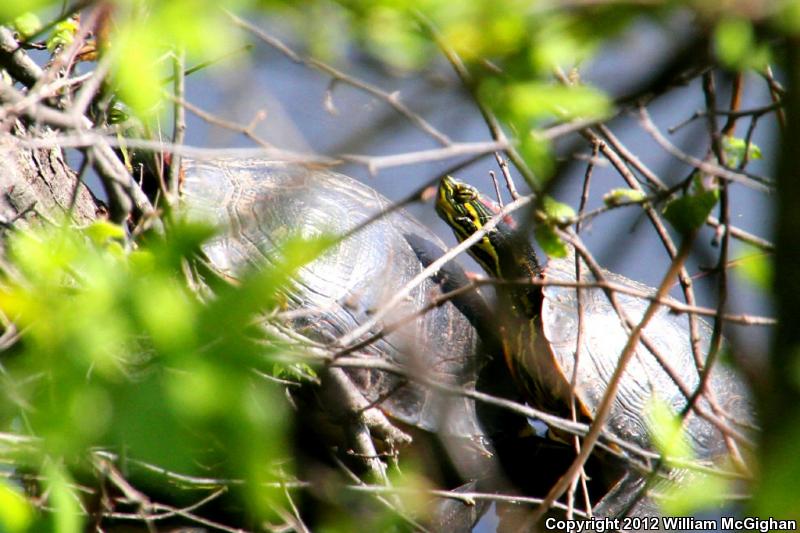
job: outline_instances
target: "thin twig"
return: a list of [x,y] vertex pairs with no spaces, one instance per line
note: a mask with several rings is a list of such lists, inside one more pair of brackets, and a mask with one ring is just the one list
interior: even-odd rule
[[[771,66],[768,65],[765,69],[762,74],[768,85],[770,91],[770,95],[774,104],[779,104],[782,100],[783,95],[785,94],[785,90],[775,78]],[[782,129],[786,129],[786,117],[784,109],[781,106],[777,111],[778,122]]]
[[520,196],[517,190],[513,179],[510,172],[508,165],[506,161],[499,152],[495,152],[494,155],[500,169],[504,177],[510,196],[514,200],[518,199]]
[[382,169],[400,166],[416,164],[464,156],[483,155],[508,148],[508,143],[499,141],[491,142],[468,142],[451,144],[445,147],[413,152],[406,152],[398,154],[385,156],[370,156],[350,154],[341,154],[341,159],[361,164],[367,167],[371,174],[375,175]]
[[402,301],[408,297],[412,290],[431,276],[436,274],[442,266],[476,243],[498,224],[509,214],[533,201],[533,196],[524,196],[508,204],[503,208],[477,231],[434,261],[403,286],[367,320],[357,327],[337,340],[336,345],[342,347],[346,347],[368,332],[387,316]]
[[644,107],[639,106],[639,120],[642,127],[663,149],[678,159],[709,175],[745,185],[750,188],[764,192],[771,192],[775,186],[769,179],[741,171],[733,171],[723,167],[703,161],[680,150],[661,134]]
[[[177,50],[173,52],[173,74],[174,78],[173,89],[176,97],[173,103],[173,121],[172,144],[175,146],[180,146],[184,143],[186,127],[185,106],[181,103],[184,97],[185,87],[184,67],[185,63],[185,52],[182,50]],[[171,205],[177,202],[179,193],[181,166],[181,154],[172,154],[169,169],[169,193],[166,204]]]
[[258,136],[255,131],[260,122],[262,122],[266,116],[266,112],[262,110],[257,112],[249,124],[245,125],[225,119],[207,111],[184,99],[165,92],[168,98],[172,100],[203,120],[210,124],[242,134],[256,144],[267,149],[276,150],[275,146]]
[[771,112],[776,112],[782,110],[784,106],[782,103],[776,103],[766,106],[743,110],[716,110],[712,113],[707,110],[697,110],[687,119],[673,126],[667,128],[667,132],[672,134],[692,122],[700,118],[711,116],[722,116],[727,117],[728,121],[724,127],[724,130],[729,129],[728,122],[733,121],[739,118],[750,117],[760,117]]
[[462,85],[470,92],[494,140],[499,143],[506,146],[504,151],[528,184],[532,191],[539,192],[540,186],[532,171],[516,148],[509,141],[496,116],[482,100],[478,97],[476,84],[468,70],[456,52],[449,44],[445,42],[435,25],[419,12],[417,16],[422,26],[427,30],[448,60],[461,81]]
[[[540,507],[533,512],[530,520],[531,524],[536,524],[550,507],[554,501],[564,493],[582,468],[591,453],[601,434],[607,418],[610,413],[620,385],[625,368],[636,352],[636,347],[646,326],[658,310],[659,306],[655,301],[649,304],[640,321],[631,332],[625,345],[620,355],[614,372],[608,381],[604,394],[595,412],[593,421],[585,438],[580,452],[567,470],[551,489]],[[672,285],[672,280],[676,277],[691,249],[693,238],[686,238],[683,243],[676,257],[665,274],[656,292],[658,298],[666,297]]]
[[[571,419],[577,422],[577,413],[575,393],[577,389],[577,381],[584,333],[583,329],[585,317],[583,302],[583,292],[580,288],[576,291],[577,319],[577,332],[575,348],[575,360],[572,375],[570,379],[570,393],[569,400]],[[588,199],[592,174],[594,167],[593,161],[597,158],[599,151],[599,143],[593,143],[592,155],[585,171],[581,196],[578,213],[579,218],[584,213]],[[588,516],[592,517],[592,512],[585,469],[581,468],[579,477],[585,500],[585,506]],[[576,490],[578,479],[571,484],[567,495],[568,505],[567,518],[571,519],[573,515],[574,490]],[[575,274],[577,284],[582,282],[582,270],[579,257],[575,255]],[[581,441],[579,437],[574,436],[575,453],[580,453]],[[576,225],[576,234],[580,233],[580,221]]]
[[293,50],[277,38],[269,34],[262,29],[244,20],[227,10],[226,12],[231,19],[237,26],[246,30],[276,50],[280,52],[293,62],[304,65],[320,71],[339,81],[369,94],[383,101],[421,130],[434,139],[442,146],[449,146],[452,142],[449,138],[404,104],[397,93],[389,93],[362,80],[353,77],[329,65],[311,57],[303,56]]
[[78,120],[85,114],[92,101],[98,93],[102,84],[110,70],[112,62],[112,56],[109,54],[102,57],[86,82],[83,83],[74,100],[70,110],[74,118]]

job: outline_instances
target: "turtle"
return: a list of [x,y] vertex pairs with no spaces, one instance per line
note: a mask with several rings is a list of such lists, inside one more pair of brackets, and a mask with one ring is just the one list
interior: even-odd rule
[[[575,399],[578,413],[586,423],[592,421],[628,338],[619,316],[602,288],[581,288],[580,300],[575,285],[577,264],[573,250],[564,258],[551,258],[546,265],[541,265],[530,240],[507,216],[468,250],[489,276],[503,280],[533,280],[537,283],[502,283],[497,285],[499,326],[506,363],[529,403],[545,411],[569,417],[571,397]],[[687,406],[686,390],[694,391],[700,379],[691,346],[688,316],[673,313],[663,305],[644,329],[644,335],[655,349],[656,356],[640,341],[623,375],[604,428],[607,433],[647,450],[652,450],[652,403],[655,398],[677,415]],[[451,227],[458,241],[465,240],[499,212],[498,205],[475,188],[447,175],[440,182],[436,197],[436,212]],[[753,409],[748,390],[740,376],[730,367],[718,364],[711,369],[704,393],[698,398],[697,405],[706,412],[711,412],[710,395],[726,424],[746,433],[753,423]],[[684,422],[685,432],[697,460],[709,463],[723,461],[730,449],[718,426],[689,409]],[[614,499],[599,503],[594,512],[599,515],[626,512],[646,516],[658,514],[656,506],[646,498],[637,505],[631,493],[643,485],[643,477],[629,473],[619,484]],[[633,322],[638,323],[651,301],[619,292],[615,298]],[[653,295],[656,289],[604,270],[602,275],[607,281],[634,289],[636,293]],[[708,354],[713,329],[705,321],[698,319],[699,348],[702,354]],[[581,260],[581,282],[591,283],[596,279]],[[583,310],[579,336],[579,300]],[[566,438],[551,428],[550,433],[556,438]],[[684,390],[669,376],[676,375]]]
[[[248,158],[183,159],[181,184],[182,202],[189,217],[223,228],[202,249],[216,271],[235,280],[249,268],[278,261],[282,243],[292,236],[311,238],[325,234],[348,235],[315,260],[301,267],[285,292],[287,310],[306,310],[295,314],[290,326],[314,340],[330,343],[367,321],[393,294],[443,253],[444,245],[438,237],[403,209],[394,209],[391,202],[369,186],[340,173],[295,162]],[[472,388],[480,365],[479,337],[473,325],[483,303],[473,294],[442,303],[363,348],[362,355],[387,360],[411,371],[421,370],[430,379]],[[400,422],[427,430],[467,436],[481,434],[472,399],[440,396],[430,389],[380,370],[363,369],[347,371],[366,399]],[[391,315],[389,322],[419,313],[437,298],[465,281],[465,273],[457,266],[425,279]],[[379,332],[383,324],[377,324],[369,333]]]
[[[445,252],[446,246],[436,234],[372,188],[341,173],[309,164],[258,158],[183,159],[181,170],[181,200],[186,216],[221,228],[202,248],[210,266],[222,276],[236,280],[250,269],[279,260],[282,245],[290,236],[345,235],[318,258],[300,268],[284,290],[285,310],[292,317],[287,325],[308,338],[332,346],[345,334],[366,323],[391,296]],[[426,380],[472,390],[488,359],[492,334],[485,330],[491,310],[480,294],[472,291],[439,302],[443,295],[470,283],[461,265],[451,263],[426,279],[384,320],[389,325],[401,320],[403,324],[358,350],[358,356],[388,362]],[[379,408],[401,431],[401,435],[419,441],[410,451],[416,455],[426,448],[440,450],[430,455],[430,473],[449,487],[489,476],[497,469],[493,435],[505,430],[505,418],[494,420],[468,395],[454,395],[393,373],[371,368],[344,368],[344,372],[369,405]],[[350,437],[340,424],[354,416],[340,409],[341,398],[330,384],[334,381],[327,371],[321,374],[322,387],[305,387],[294,397],[303,404],[297,438],[307,443],[309,430],[315,439],[341,448]],[[380,440],[396,438],[394,432],[384,433],[381,425],[372,435]],[[368,337],[382,331],[384,323],[378,323],[364,335]],[[459,529],[450,516],[443,529]],[[401,442],[380,444],[388,452]],[[541,456],[551,454],[549,446],[541,446]],[[325,452],[311,451],[316,458]],[[470,515],[467,505],[462,516]]]

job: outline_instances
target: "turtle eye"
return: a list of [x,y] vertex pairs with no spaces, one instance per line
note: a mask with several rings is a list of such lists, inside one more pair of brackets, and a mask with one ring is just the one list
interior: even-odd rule
[[459,203],[467,203],[473,201],[478,197],[478,193],[476,189],[470,186],[464,186],[457,188],[454,193],[454,200]]

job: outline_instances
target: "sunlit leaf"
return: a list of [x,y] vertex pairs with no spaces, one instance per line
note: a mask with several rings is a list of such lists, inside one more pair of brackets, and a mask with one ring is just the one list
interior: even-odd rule
[[569,250],[567,244],[558,235],[553,227],[547,224],[539,224],[535,229],[535,237],[537,242],[548,256],[559,258],[566,257]]
[[8,481],[4,479],[0,479],[0,531],[11,533],[26,531],[32,522],[34,515],[32,507],[19,490]]
[[611,190],[603,196],[604,203],[608,206],[615,206],[630,203],[638,203],[643,201],[648,197],[644,191],[640,190],[625,188],[617,188]]
[[159,46],[161,36],[150,26],[140,21],[129,20],[114,33],[113,52],[115,56],[115,78],[120,96],[139,116],[150,117],[157,111],[157,107],[161,100],[161,81],[167,66],[163,60],[159,63],[159,56],[163,53]]
[[531,47],[530,56],[531,65],[535,71],[543,74],[551,72],[553,68],[557,66],[569,68],[590,56],[596,48],[598,42],[596,37],[581,30],[580,18],[565,13],[554,13],[548,20],[547,24],[537,26],[537,30]]
[[[222,306],[208,305],[190,295],[183,279],[181,266],[209,234],[207,226],[173,223],[166,235],[143,240],[136,251],[112,250],[121,234],[119,227],[102,222],[80,230],[47,226],[37,231],[12,234],[8,247],[18,272],[15,278],[6,280],[0,291],[0,307],[26,330],[23,351],[8,367],[10,385],[3,392],[22,413],[49,456],[81,457],[92,445],[116,446],[138,458],[193,473],[199,447],[216,453],[231,452],[236,458],[231,474],[253,480],[257,465],[264,465],[283,447],[287,405],[271,391],[254,392],[253,368],[271,368],[270,349],[249,336],[258,314],[293,270],[324,251],[331,241],[324,238],[288,243],[279,269],[251,277],[259,281],[229,288],[221,299]],[[57,511],[60,531],[76,530],[66,511]],[[255,407],[253,394],[266,403]],[[236,321],[226,323],[221,317],[235,317]]]
[[142,279],[136,288],[133,297],[138,315],[147,333],[152,337],[153,341],[158,348],[166,352],[189,349],[195,342],[194,332],[196,325],[196,319],[192,302],[184,290],[172,279],[162,276],[154,276],[149,279]]
[[664,516],[688,516],[700,510],[719,507],[725,500],[726,495],[730,492],[729,483],[721,477],[697,472],[686,472],[680,481],[669,484],[663,491],[663,497],[657,500]]
[[430,43],[426,41],[416,28],[416,24],[399,10],[391,6],[377,6],[369,11],[364,26],[368,39],[367,43],[373,52],[393,66],[404,69],[415,69],[421,67],[430,59],[426,52],[430,50]]
[[36,14],[32,12],[25,12],[15,18],[13,22],[14,29],[24,38],[31,36],[38,32],[42,27],[42,22]]
[[501,54],[505,54],[518,49],[526,36],[524,20],[511,14],[498,11],[483,19],[481,24],[476,24],[472,18],[462,18],[453,20],[442,28],[443,40],[458,53],[461,58],[467,61],[473,61]]
[[124,239],[125,235],[125,231],[122,226],[103,220],[92,222],[85,230],[86,234],[96,245],[105,245],[109,240],[120,239]]
[[668,202],[664,210],[664,216],[680,234],[687,235],[704,225],[711,211],[717,203],[719,198],[719,191],[715,188],[706,189],[703,185],[700,177],[696,176],[693,182],[692,191],[678,198]]
[[47,48],[52,52],[59,48],[67,46],[72,43],[79,28],[77,20],[72,17],[61,21],[56,24],[51,35],[47,40]]
[[772,261],[770,259],[770,255],[762,250],[750,245],[742,244],[738,248],[734,262],[735,267],[733,271],[737,276],[754,286],[766,292],[772,291],[773,277],[774,277]]
[[729,67],[740,70],[750,68],[762,68],[769,63],[769,51],[765,46],[759,45],[756,41],[752,24],[749,20],[738,18],[727,18],[720,21],[717,25],[714,32],[714,44],[716,53],[722,62]]
[[691,461],[695,456],[681,420],[675,415],[667,404],[655,395],[648,403],[645,410],[648,423],[648,430],[656,448],[669,464]]
[[528,135],[523,135],[521,139],[520,151],[528,164],[531,166],[540,187],[544,185],[552,176],[555,169],[555,158],[551,143],[537,135],[535,131],[531,131]]
[[508,104],[511,112],[519,116],[534,119],[549,116],[554,116],[562,119],[583,118],[601,118],[609,116],[613,108],[611,101],[602,91],[586,86],[568,86],[547,84],[540,82],[533,81],[529,82],[511,84],[508,89]]
[[786,0],[779,2],[779,10],[777,16],[775,17],[775,21],[781,28],[790,33],[795,33],[800,31],[800,3],[793,0]]
[[742,19],[725,19],[720,22],[715,29],[714,38],[715,46],[717,53],[723,61],[730,65],[736,65],[743,61],[746,55],[751,51],[754,39],[752,26],[750,22]]
[[216,415],[222,415],[235,406],[235,386],[236,380],[223,373],[219,366],[199,361],[193,363],[191,369],[181,369],[170,373],[167,380],[169,394],[179,412],[184,416],[189,416],[193,418],[205,418]]
[[550,220],[558,224],[568,223],[571,219],[575,217],[575,212],[573,208],[567,204],[560,202],[549,196],[545,196],[542,200],[542,208],[544,212]]
[[734,137],[725,137],[723,140],[723,147],[727,159],[726,164],[731,167],[738,167],[744,159],[745,153],[747,150],[748,159],[753,160],[762,158],[762,154],[760,148],[755,144],[750,141],[749,148],[745,139]]
[[78,502],[78,496],[71,485],[71,479],[62,467],[51,464],[46,467],[45,472],[49,497],[53,510],[53,532],[58,533],[80,533],[83,529],[83,517]]
[[[693,472],[682,472],[673,479],[661,483],[660,490],[664,496],[658,500],[665,515],[683,516],[721,502],[728,491],[727,482],[719,477]],[[680,418],[671,410],[668,404],[654,395],[645,407],[649,433],[656,449],[664,458],[667,464],[677,467],[695,459],[695,454],[689,437]]]
[[12,1],[4,1],[0,2],[0,24],[14,21],[14,19],[28,12],[35,12],[46,6],[56,3],[56,0],[14,0]]

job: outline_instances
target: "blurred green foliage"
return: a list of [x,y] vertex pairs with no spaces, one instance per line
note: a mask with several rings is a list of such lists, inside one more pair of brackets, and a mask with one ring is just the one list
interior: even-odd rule
[[575,216],[574,210],[568,205],[557,201],[548,195],[542,198],[540,215],[535,227],[534,234],[537,241],[547,255],[553,257],[564,258],[568,253],[569,249],[566,243],[558,234],[556,230],[557,228],[570,223]]
[[[184,473],[205,473],[204,466],[217,465],[221,475],[249,480],[244,496],[257,514],[268,511],[273,494],[261,484],[278,478],[277,461],[283,476],[291,472],[285,441],[289,420],[281,388],[256,376],[252,370],[271,371],[281,344],[264,344],[265,335],[259,328],[258,314],[280,303],[279,289],[297,267],[310,260],[331,243],[327,239],[287,241],[279,264],[244,277],[238,287],[220,283],[210,301],[202,301],[183,279],[183,267],[210,232],[206,227],[177,223],[165,237],[149,235],[140,246],[130,249],[124,245],[122,228],[99,221],[79,231],[65,226],[12,234],[8,240],[11,266],[4,272],[0,286],[0,310],[25,333],[22,341],[5,361],[0,418],[1,427],[41,439],[35,451],[12,457],[18,466],[43,467],[56,517],[55,531],[79,531],[81,526],[69,473],[87,470],[87,450],[98,446]],[[10,531],[22,531],[29,520],[27,507],[14,504],[14,488],[0,486],[0,499],[11,502],[0,518]]]
[[685,236],[690,234],[704,225],[712,210],[719,200],[719,191],[714,183],[705,183],[701,175],[695,174],[692,178],[689,190],[683,195],[668,202],[664,209],[664,216],[679,233]]
[[30,37],[38,32],[42,27],[41,21],[35,13],[29,12],[25,12],[13,19],[13,29],[24,38]]
[[[163,111],[164,83],[172,76],[172,53],[185,50],[187,64],[211,61],[239,47],[245,36],[230,23],[224,9],[244,14],[264,11],[294,22],[298,36],[306,41],[316,56],[333,62],[344,58],[350,41],[398,71],[413,71],[435,67],[442,57],[428,31],[432,26],[439,39],[460,56],[475,79],[474,91],[516,135],[521,151],[542,185],[555,169],[549,143],[535,133],[545,125],[577,118],[601,119],[614,113],[614,105],[604,93],[573,79],[568,87],[552,77],[555,67],[568,71],[592,58],[603,45],[627,29],[646,21],[662,25],[684,7],[697,10],[699,18],[713,27],[715,49],[720,60],[732,70],[763,69],[771,55],[768,45],[757,37],[752,21],[753,11],[737,4],[724,9],[704,1],[617,4],[600,2],[577,9],[560,9],[551,2],[522,0],[224,0],[112,0],[112,31],[107,42],[99,43],[113,58],[115,91],[142,118],[156,119]],[[0,6],[0,23],[18,17],[23,34],[35,27],[30,15],[37,11],[57,20],[59,3],[52,0],[21,0]],[[52,50],[69,42],[69,28],[56,25],[47,41]],[[789,2],[780,5],[788,21],[795,10]],[[778,13],[765,7],[764,13]]]
[[[251,369],[283,377],[313,377],[313,368],[276,363],[281,344],[265,345],[256,318],[262,310],[281,305],[280,288],[290,272],[323,250],[329,241],[288,240],[283,263],[245,278],[238,287],[218,283],[214,298],[204,302],[187,284],[183,267],[210,234],[208,228],[178,224],[163,237],[149,235],[131,248],[121,228],[100,222],[80,231],[54,226],[10,237],[8,266],[0,283],[0,310],[25,333],[5,358],[0,413],[1,428],[41,439],[37,451],[10,458],[43,473],[56,512],[53,524],[44,525],[11,482],[0,483],[0,523],[2,530],[80,530],[73,479],[87,469],[85,452],[96,445],[190,474],[209,463],[250,482],[242,492],[256,514],[267,514],[273,494],[259,483],[276,478],[275,462],[286,458],[287,407],[278,388],[255,377]],[[214,59],[239,47],[246,36],[235,30],[224,12],[278,14],[292,22],[315,56],[331,61],[345,61],[351,42],[399,73],[440,68],[443,61],[429,27],[462,58],[472,77],[472,93],[499,117],[529,165],[545,181],[556,167],[549,142],[538,132],[552,124],[577,119],[604,119],[617,112],[612,98],[578,79],[573,71],[628,28],[644,23],[660,25],[687,11],[711,34],[715,56],[730,70],[762,69],[776,54],[763,34],[764,25],[800,32],[800,3],[790,0],[759,3],[692,0],[668,2],[594,3],[562,9],[557,2],[521,0],[230,0],[114,0],[108,40],[97,43],[113,64],[112,88],[141,118],[159,118],[175,52],[186,52],[187,66]],[[79,26],[58,0],[0,1],[0,24],[10,24],[24,36],[42,37],[52,53],[69,46]],[[695,231],[718,202],[718,191],[697,179],[686,194],[668,203],[665,216],[681,234]],[[568,250],[554,229],[575,215],[544,200],[545,220],[537,226],[536,238],[549,255],[564,256]],[[655,407],[654,441],[669,456],[689,458],[691,453],[681,448],[680,429]],[[745,157],[746,144],[740,139],[728,139],[725,148],[729,166],[736,167]],[[767,285],[771,271],[766,261],[749,261],[749,277]],[[617,189],[605,201],[640,201],[641,192]],[[692,500],[703,501],[702,494],[685,491],[673,511],[689,509]],[[702,480],[693,485],[700,493],[718,490]],[[568,86],[552,74],[556,68],[568,73]],[[753,144],[746,155],[753,160],[761,153]]]
[[643,202],[647,197],[646,193],[641,190],[626,188],[616,188],[611,190],[603,196],[604,203],[608,206],[615,206],[633,202]]
[[227,0],[221,4],[211,0],[172,0],[168,1],[148,0],[138,0],[118,5],[115,17],[121,22],[109,44],[115,59],[115,72],[120,96],[141,115],[150,116],[157,110],[162,98],[161,80],[167,79],[172,74],[172,62],[166,59],[165,53],[185,50],[188,61],[198,61],[212,59],[239,47],[240,35],[235,32],[221,7],[239,11],[253,7],[251,0]]
[[734,273],[755,287],[764,291],[769,291],[773,284],[774,276],[773,266],[770,256],[761,250],[749,245],[744,244],[737,246]]
[[[663,481],[658,491],[662,497],[658,501],[665,516],[686,516],[705,508],[713,508],[722,504],[730,491],[729,482],[720,477],[697,471],[688,471],[684,470],[676,480]],[[695,461],[697,457],[692,447],[690,438],[681,419],[675,415],[669,405],[654,396],[645,408],[647,415],[649,433],[656,449],[665,459],[667,465],[677,468]]]
[[72,18],[67,18],[56,23],[51,34],[47,40],[47,48],[50,52],[54,52],[71,44],[74,40],[74,36],[79,28],[78,21]]
[[0,480],[0,531],[11,533],[26,531],[31,524],[34,516],[32,505],[28,501],[19,489],[13,486],[11,482],[4,480]]
[[736,137],[725,137],[723,140],[723,148],[726,158],[726,163],[729,167],[736,168],[744,161],[746,154],[748,160],[762,159],[762,153],[760,148],[755,144],[751,142],[749,143],[744,139]]

